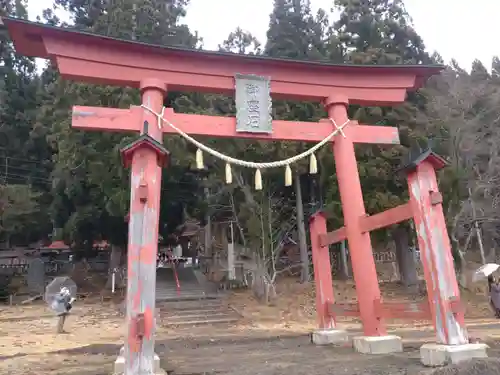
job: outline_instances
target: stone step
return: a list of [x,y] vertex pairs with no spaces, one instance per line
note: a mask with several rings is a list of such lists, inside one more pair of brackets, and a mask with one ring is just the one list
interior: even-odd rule
[[190,288],[182,287],[179,289],[175,288],[177,287],[167,286],[160,286],[156,288],[156,291],[166,291],[177,292],[178,290],[182,292],[185,291],[196,291],[202,293],[206,292],[205,291],[205,289],[200,287],[196,287]]
[[164,325],[170,327],[175,326],[179,327],[180,326],[193,326],[200,325],[221,324],[225,324],[238,322],[239,318],[222,318],[220,319],[204,319],[196,320],[184,321],[174,322],[172,323],[168,322],[164,323]]
[[160,309],[161,314],[165,316],[174,317],[178,316],[181,317],[195,315],[205,315],[203,316],[222,314],[229,314],[234,313],[227,310],[227,309],[220,308],[218,309],[209,309],[183,310],[171,309],[173,310]]
[[162,300],[158,301],[157,306],[167,309],[187,310],[192,309],[205,308],[224,307],[224,303],[218,298],[206,298],[202,299],[198,298],[197,299],[185,300],[180,299],[175,301]]
[[[160,301],[156,306],[163,312],[167,313],[171,311],[179,311],[187,313],[190,311],[217,311],[227,309],[227,306],[224,306],[220,301],[214,300],[204,300],[202,304],[197,301],[182,301],[166,302]],[[204,303],[211,301],[217,301],[217,303]],[[185,302],[197,302],[190,304],[185,304]]]
[[161,324],[165,326],[189,326],[219,324],[227,324],[237,322],[240,318],[239,314],[230,308],[225,301],[221,299],[221,295],[217,294],[200,294],[194,295],[189,292],[182,293],[182,289],[180,297],[175,293],[171,293],[168,299],[159,300],[157,306],[159,310],[161,318]]
[[184,290],[180,291],[172,290],[157,290],[156,293],[156,295],[194,295],[204,296],[208,294],[207,293],[203,291],[194,291]]
[[211,296],[207,295],[202,296],[198,295],[184,295],[180,294],[182,295],[164,295],[156,296],[156,301],[159,302],[172,302],[193,301],[201,301],[217,299],[219,297],[215,296]]
[[202,294],[206,294],[206,293],[204,289],[179,289],[181,290],[173,289],[156,289],[156,294],[160,293],[161,294],[169,294],[188,293],[195,294],[193,293]]
[[167,314],[165,317],[170,324],[176,321],[190,321],[197,320],[212,319],[235,318],[235,315],[230,312],[226,311],[227,312],[222,312],[205,314],[200,312],[192,314],[171,315]]

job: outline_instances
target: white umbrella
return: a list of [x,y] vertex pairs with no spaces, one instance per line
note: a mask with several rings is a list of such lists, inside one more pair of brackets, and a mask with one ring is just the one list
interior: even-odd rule
[[475,282],[486,278],[495,272],[500,268],[500,265],[495,263],[489,263],[482,266],[476,270],[473,276],[473,281]]
[[47,285],[45,292],[45,301],[52,310],[59,314],[65,311],[65,306],[59,303],[58,297],[62,294],[67,294],[70,298],[70,300],[75,300],[77,292],[77,287],[75,282],[70,278],[66,276],[62,276],[60,277],[55,277],[52,282]]

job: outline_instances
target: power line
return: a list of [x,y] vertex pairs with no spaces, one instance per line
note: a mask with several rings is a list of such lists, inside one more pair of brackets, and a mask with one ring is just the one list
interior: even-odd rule
[[0,173],[0,178],[3,178],[5,182],[6,181],[11,179],[20,180],[24,180],[28,182],[32,179],[32,182],[42,182],[50,184],[52,183],[52,181],[46,178],[33,176],[29,176],[16,174],[7,173]]
[[[9,173],[5,174],[6,173],[0,173],[0,179],[4,179],[5,183],[9,180],[15,180],[27,182],[44,183],[51,185],[53,181],[47,178],[33,176],[29,176]],[[185,195],[190,193],[188,192],[185,193],[182,192],[174,194],[179,201],[187,202],[187,199],[181,199]],[[171,195],[172,191],[167,189],[162,189],[161,192],[166,193]]]
[[8,174],[11,170],[14,170],[26,172],[39,172],[44,173],[48,172],[47,170],[35,169],[20,167],[19,167],[6,164],[4,166],[0,165],[0,169],[4,169],[4,173]]
[[52,160],[46,159],[37,159],[35,160],[9,156],[1,155],[0,154],[0,158],[2,158],[8,160],[12,160],[29,163],[39,164],[43,164],[46,162],[51,162],[52,164]]

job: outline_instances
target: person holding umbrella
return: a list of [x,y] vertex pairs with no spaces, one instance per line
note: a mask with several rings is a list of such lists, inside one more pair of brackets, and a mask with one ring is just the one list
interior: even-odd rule
[[491,274],[488,278],[489,288],[490,299],[490,303],[497,319],[500,319],[500,287],[499,280],[494,278]]
[[477,281],[487,279],[488,285],[489,300],[491,308],[492,308],[496,318],[500,320],[500,285],[499,280],[492,275],[500,268],[500,265],[493,263],[489,263],[484,265],[477,269],[473,277],[473,281]]
[[63,329],[66,318],[69,313],[76,298],[72,297],[70,290],[66,287],[63,287],[58,294],[57,294],[52,302],[51,306],[54,311],[56,311],[59,318],[57,329],[57,333],[64,333]]

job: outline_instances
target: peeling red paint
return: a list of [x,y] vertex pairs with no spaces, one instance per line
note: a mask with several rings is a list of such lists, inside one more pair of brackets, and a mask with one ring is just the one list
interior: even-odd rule
[[[125,375],[137,375],[145,373],[152,374],[154,369],[154,345],[155,323],[152,312],[155,308],[156,257],[157,251],[161,177],[162,169],[158,167],[156,151],[151,148],[138,146],[129,157],[131,157],[131,197],[130,201],[128,254],[129,276],[127,288],[127,344],[125,350]],[[143,89],[143,100],[146,105],[160,111],[163,104],[163,91],[156,89]],[[152,124],[156,123],[155,117],[148,111],[142,110],[143,117],[140,123],[147,121]],[[161,130],[157,127],[151,126],[149,135],[155,139],[161,141]],[[136,331],[140,322],[140,332]]]
[[315,285],[316,293],[316,310],[319,330],[333,329],[336,325],[334,318],[330,314],[328,308],[329,304],[333,304],[335,302],[334,298],[333,285],[331,273],[331,263],[328,246],[324,247],[320,244],[320,236],[326,233],[326,217],[321,213],[317,213],[310,218],[310,232]]
[[408,182],[410,194],[410,200],[415,214],[414,218],[421,258],[423,263],[429,302],[432,314],[438,342],[447,345],[456,345],[468,343],[468,336],[465,324],[463,309],[456,308],[456,301],[460,299],[460,295],[451,252],[451,246],[448,235],[442,205],[439,198],[439,193],[435,170],[431,162],[424,160],[408,177]]
[[150,265],[153,264],[157,265],[156,264],[157,257],[156,256],[153,252],[146,248],[142,248],[141,250],[140,257],[138,257],[142,263]]
[[150,306],[149,306],[145,308],[144,313],[144,319],[145,325],[144,336],[149,339],[151,339],[154,331],[154,315]]

